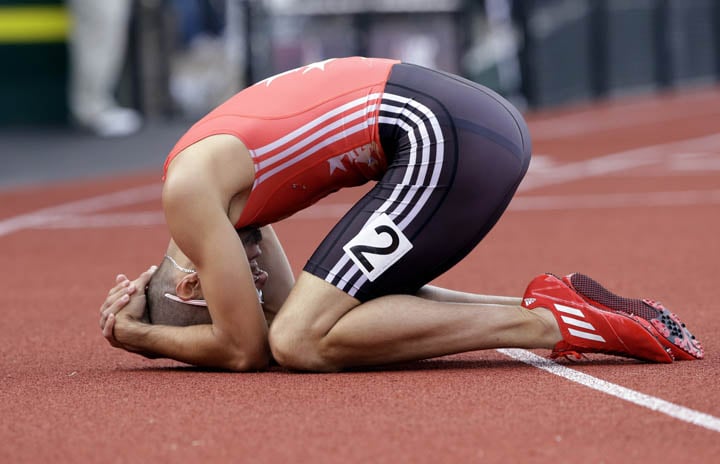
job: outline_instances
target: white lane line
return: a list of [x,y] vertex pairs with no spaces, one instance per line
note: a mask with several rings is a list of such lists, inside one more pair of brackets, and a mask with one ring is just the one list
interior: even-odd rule
[[518,196],[513,199],[508,209],[514,211],[550,210],[587,209],[633,207],[656,207],[716,204],[720,203],[720,190],[688,190],[686,191],[677,191],[633,193],[580,194],[570,196],[558,195]]
[[588,178],[620,173],[639,168],[651,168],[664,162],[676,161],[681,158],[678,154],[693,152],[713,152],[720,143],[720,133],[704,136],[637,148],[579,161],[561,164],[553,162],[549,163],[541,157],[541,163],[534,168],[532,164],[525,178],[520,185],[518,191],[522,192],[547,186],[565,183]]
[[720,418],[682,406],[606,381],[561,365],[526,350],[518,349],[498,349],[497,351],[509,357],[552,374],[606,394],[666,415],[679,420],[705,428],[711,431],[720,432]]
[[[508,211],[532,211],[555,210],[590,209],[634,207],[658,207],[720,204],[720,190],[689,190],[685,191],[675,191],[636,193],[578,194],[570,196],[558,195],[546,195],[518,196],[514,198],[508,207]],[[353,207],[353,203],[328,203],[316,205],[293,215],[289,220],[296,219],[308,220],[319,219],[338,219]]]
[[[552,139],[571,136],[585,135],[634,127],[660,124],[683,120],[689,117],[720,117],[719,105],[710,103],[715,100],[720,104],[720,92],[702,93],[684,95],[682,104],[676,100],[671,100],[672,111],[667,111],[667,102],[655,100],[643,100],[635,102],[617,102],[609,107],[603,108],[592,107],[585,110],[578,110],[550,116],[546,115],[540,115],[536,118],[531,115],[527,118],[533,140]],[[699,101],[704,104],[698,106],[690,103],[694,101]]]
[[165,225],[165,217],[162,211],[155,211],[120,213],[106,213],[87,215],[71,215],[54,218],[46,224],[34,227],[37,229],[72,229],[126,227],[136,227]]
[[[626,171],[633,168],[651,166],[660,162],[674,151],[699,150],[720,145],[720,134],[705,136],[624,151],[577,162],[564,164],[548,163],[536,164],[537,169],[531,169],[519,189],[520,192],[551,185],[566,183],[581,179]],[[58,227],[71,227],[72,220],[68,219],[69,215],[85,214],[159,198],[162,184],[152,184],[140,187],[68,203],[5,219],[0,221],[0,237],[24,229],[46,227],[54,223]],[[531,200],[515,199],[509,209],[554,209],[576,207],[609,207],[634,205],[642,200],[637,197],[617,197],[606,206],[603,199],[599,197],[592,199],[588,197],[582,199],[576,194],[573,199],[564,200],[571,203],[561,205],[561,199],[535,197]],[[692,204],[693,198],[702,203],[715,203],[717,198],[715,190],[708,194],[702,193],[685,193],[684,199],[677,196],[671,198],[660,192],[658,197],[650,198],[649,204],[661,205],[670,204]],[[319,205],[299,213],[295,218],[334,218],[342,216],[350,205],[342,204]],[[93,227],[102,227],[100,219]]]
[[63,219],[69,215],[76,214],[90,213],[120,206],[135,204],[159,198],[161,190],[161,184],[152,184],[144,186],[66,203],[5,219],[0,221],[0,237],[7,235],[16,231],[31,228],[41,227],[56,221]]
[[[581,194],[572,196],[554,195],[522,196],[515,197],[508,207],[508,211],[538,211],[588,209],[643,207],[642,208],[720,204],[720,190],[691,190],[689,191],[633,193]],[[31,221],[27,218],[21,228],[32,229],[73,229],[127,227],[161,226],[166,223],[162,211],[153,211],[118,213],[75,214],[59,214],[55,212],[50,214],[32,213]],[[314,220],[339,219],[354,205],[351,203],[326,203],[298,212],[288,220]]]

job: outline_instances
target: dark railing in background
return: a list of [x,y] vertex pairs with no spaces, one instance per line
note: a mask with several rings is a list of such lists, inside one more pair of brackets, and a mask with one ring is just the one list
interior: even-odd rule
[[467,47],[464,36],[467,30],[462,21],[468,3],[462,0],[307,0],[292,2],[282,0],[238,0],[245,9],[250,30],[246,31],[249,42],[259,44],[253,50],[252,59],[246,61],[248,82],[252,82],[279,71],[329,57],[350,55],[392,57],[402,53],[420,61],[430,61],[448,71],[460,72],[459,65],[462,52]]
[[720,77],[720,2],[713,0],[522,0],[514,2],[516,18],[523,32],[525,46],[521,52],[523,67],[523,92],[532,106],[539,107],[624,94],[659,90],[717,81]]
[[[440,1],[306,0],[294,3],[291,9],[284,0],[239,0],[250,16],[248,36],[256,41],[258,33],[264,36],[246,64],[246,79],[250,82],[307,61],[298,50],[306,43],[316,42],[315,58],[348,54],[398,57],[396,44],[403,34],[411,41],[429,37],[437,47],[434,65],[488,85],[505,94],[519,93],[530,107],[556,106],[573,102],[715,82],[720,79],[720,1],[712,0],[488,0]],[[498,3],[511,7],[515,42],[495,43],[495,69],[508,59],[507,50],[515,50],[519,74],[518,89],[488,70],[487,56],[472,52],[483,47],[483,41],[499,41],[492,33],[504,34],[491,20],[491,8],[498,9]],[[278,38],[277,28],[286,28],[294,22],[303,24],[300,34],[289,39],[297,51],[294,55]],[[331,31],[339,22],[344,21],[335,34]]]
[[[225,30],[232,63],[226,72],[237,90],[272,74],[313,61],[335,56],[361,55],[397,58],[454,72],[495,89],[523,107],[542,108],[617,96],[714,83],[720,81],[720,0],[189,0],[220,6],[226,21]],[[0,54],[5,70],[0,81],[0,125],[42,123],[62,120],[66,65],[63,36],[24,44],[22,39],[0,33]],[[125,103],[139,108],[148,118],[174,116],[180,109],[173,92],[173,58],[177,55],[173,35],[177,26],[170,0],[135,0],[135,15],[132,27],[130,57],[120,93]],[[49,4],[62,9],[61,0],[0,0],[0,24],[12,17],[13,7]],[[16,103],[28,99],[25,108],[32,109],[33,97],[45,95],[36,101],[45,110],[20,112]]]

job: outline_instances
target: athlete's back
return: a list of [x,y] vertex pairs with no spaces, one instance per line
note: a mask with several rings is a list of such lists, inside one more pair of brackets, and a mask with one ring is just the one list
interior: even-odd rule
[[391,68],[398,61],[352,57],[327,60],[272,76],[242,91],[211,112],[197,123],[179,140],[166,161],[165,169],[179,152],[201,139],[218,134],[232,134],[243,142],[252,155],[256,170],[254,187],[244,211],[236,226],[259,225],[274,222],[311,204],[331,192],[340,188],[361,184],[382,174],[386,165],[379,141],[376,118],[382,93]]

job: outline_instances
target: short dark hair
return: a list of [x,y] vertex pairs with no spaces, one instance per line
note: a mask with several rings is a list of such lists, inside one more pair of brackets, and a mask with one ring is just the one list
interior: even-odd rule
[[175,294],[177,282],[177,273],[174,268],[167,260],[163,259],[149,282],[146,292],[146,304],[148,323],[160,325],[183,326],[213,323],[207,307],[194,306],[174,301],[165,297],[165,293]]

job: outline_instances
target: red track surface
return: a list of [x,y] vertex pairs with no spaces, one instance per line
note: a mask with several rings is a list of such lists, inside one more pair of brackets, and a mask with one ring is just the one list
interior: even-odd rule
[[[705,361],[655,365],[593,355],[590,361],[560,364],[609,382],[690,409],[700,425],[589,388],[512,359],[496,351],[474,352],[377,370],[325,375],[291,373],[280,369],[257,374],[235,374],[197,370],[171,361],[150,361],[109,348],[97,329],[97,309],[117,272],[136,273],[159,261],[168,237],[160,221],[157,191],[151,189],[124,204],[101,208],[103,203],[54,208],[75,201],[158,183],[156,175],[0,192],[0,278],[4,286],[0,335],[0,462],[429,462],[717,462],[720,451],[720,354],[717,282],[720,249],[720,89],[530,116],[536,160],[519,194],[496,228],[467,260],[437,282],[445,286],[485,293],[520,294],[531,277],[546,271],[562,274],[580,270],[593,276],[621,295],[655,297],[677,312],[703,342],[707,352]],[[299,268],[342,209],[359,192],[343,192],[276,227],[295,267]],[[106,213],[133,213],[119,218]]]

